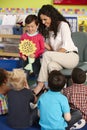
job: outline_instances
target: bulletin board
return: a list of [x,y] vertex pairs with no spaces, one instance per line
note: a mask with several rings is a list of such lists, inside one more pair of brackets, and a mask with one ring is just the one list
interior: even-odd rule
[[73,32],[77,32],[78,30],[78,16],[73,16],[75,15],[71,16],[65,16],[65,18],[69,21],[72,33]]
[[[83,8],[85,7],[83,5],[82,8],[78,8],[78,6],[77,6],[74,8],[72,8],[71,6],[66,8],[64,7],[60,7],[62,8],[57,7],[55,8],[59,11],[64,15],[69,22],[71,26],[71,31],[73,32],[80,31],[87,32],[87,8]],[[39,8],[0,8],[0,26],[3,25],[9,24],[10,22],[10,25],[14,25],[16,23],[22,22],[24,26],[25,17],[29,14],[36,14],[36,16],[39,10]],[[16,16],[16,20],[15,22],[15,18]]]
[[87,0],[53,0],[53,4],[64,5],[87,5]]

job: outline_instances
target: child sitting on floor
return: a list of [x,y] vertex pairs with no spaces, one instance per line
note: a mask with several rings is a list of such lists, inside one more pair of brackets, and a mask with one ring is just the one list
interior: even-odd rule
[[[87,122],[87,86],[84,84],[86,80],[86,72],[79,68],[74,68],[72,72],[72,77],[71,75],[73,83],[72,85],[68,87],[63,89],[63,94],[68,98],[70,105],[71,108],[80,110],[81,114],[82,112],[82,117],[84,120],[81,120],[80,123],[76,124],[76,126],[74,125],[73,129],[81,128],[85,125],[85,121]],[[77,114],[76,116],[78,116]]]
[[40,114],[40,120],[39,122],[41,126],[41,130],[65,130],[66,126],[67,128],[67,122],[65,121],[70,121],[71,117],[70,110],[67,98],[61,93],[61,91],[65,84],[66,80],[65,78],[59,71],[55,70],[51,72],[48,77],[48,82],[49,90],[45,93],[44,93],[39,97],[38,101],[37,105],[38,103],[38,107]]
[[9,79],[9,84],[12,88],[8,93],[8,109],[7,122],[10,127],[15,128],[25,128],[31,126],[35,123],[36,123],[36,122],[38,118],[37,112],[37,108],[33,109],[31,109],[30,105],[31,101],[32,103],[36,103],[36,98],[34,94],[32,92],[28,85],[26,78],[26,73],[25,75],[24,70],[20,69],[15,69],[12,71],[12,75]]
[[0,69],[0,115],[7,114],[8,110],[7,103],[7,93],[10,89],[7,85],[8,77],[9,73],[5,70],[1,68]]
[[[81,118],[82,120],[82,115],[80,111],[75,109],[70,109],[67,97],[66,96],[62,94],[61,90],[64,88],[66,81],[65,77],[60,72],[56,70],[54,70],[50,72],[48,76],[48,84],[49,90],[45,93],[44,93],[39,97],[37,105],[39,110],[40,116],[40,120],[39,122],[41,126],[41,130],[66,130],[64,129],[68,130],[72,130],[73,125],[79,121]],[[47,116],[44,116],[45,115]]]

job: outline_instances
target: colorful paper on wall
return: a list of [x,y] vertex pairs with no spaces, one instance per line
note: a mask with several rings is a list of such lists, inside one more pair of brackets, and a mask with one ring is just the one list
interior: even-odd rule
[[[0,14],[29,14],[34,13],[32,14],[37,14],[39,10],[39,8],[0,8]],[[86,10],[83,6],[83,8],[78,8],[80,9],[76,8],[74,9],[70,7],[68,8],[58,8],[60,7],[56,8],[63,14],[78,14],[85,15],[86,14],[87,16],[87,8]]]

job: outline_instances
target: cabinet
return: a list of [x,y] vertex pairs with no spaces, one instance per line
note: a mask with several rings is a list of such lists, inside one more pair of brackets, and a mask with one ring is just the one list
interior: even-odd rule
[[[2,39],[1,42],[3,44],[6,38],[7,39],[17,39],[20,43],[20,35],[12,35],[4,34],[0,34],[0,39]],[[4,56],[9,57],[19,57],[19,54],[14,52],[8,52],[10,51],[6,52],[3,50],[4,51],[0,51],[0,56],[2,56],[6,57]],[[8,43],[7,42],[7,44],[8,44]],[[13,44],[13,43],[12,42],[12,44]]]
[[[1,40],[0,45],[1,43],[0,49],[1,47],[0,52],[0,68],[7,69],[5,70],[11,71],[15,68],[21,68],[22,66],[21,60],[20,60],[19,56],[19,52],[15,52],[15,41],[13,40],[17,40],[17,45],[19,45],[20,39],[20,35],[12,35],[4,34],[0,34],[0,38]],[[11,40],[10,43],[9,45],[9,40]],[[4,45],[6,46],[3,46]],[[17,48],[18,50],[18,47]]]

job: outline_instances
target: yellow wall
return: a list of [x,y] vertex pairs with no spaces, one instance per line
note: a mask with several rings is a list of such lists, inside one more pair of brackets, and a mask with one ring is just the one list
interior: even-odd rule
[[32,7],[36,8],[40,8],[43,4],[52,4],[52,0],[0,0],[0,7],[4,7],[2,8],[6,7],[10,7],[9,8],[13,7],[17,8],[16,7],[22,8],[23,7],[24,8],[29,7],[33,8]]
[[[42,5],[47,4],[52,4],[53,6],[53,0],[0,0],[0,7],[3,8],[40,8]],[[71,6],[73,7],[65,5],[60,6],[58,5],[54,5],[55,7],[60,9],[63,8],[67,9],[68,8],[74,8],[72,9],[77,8],[77,4],[76,6]],[[83,9],[87,10],[87,6],[78,6],[78,9],[84,8]]]

